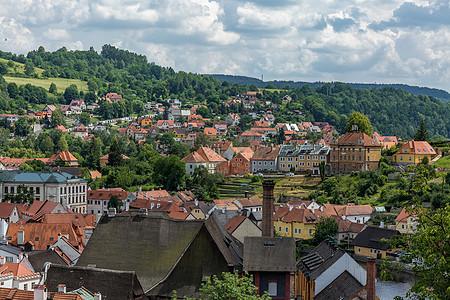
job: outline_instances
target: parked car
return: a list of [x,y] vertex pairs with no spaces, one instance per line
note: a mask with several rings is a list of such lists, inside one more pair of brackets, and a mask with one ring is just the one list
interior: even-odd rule
[[294,173],[290,172],[288,173],[286,173],[285,176],[294,176]]

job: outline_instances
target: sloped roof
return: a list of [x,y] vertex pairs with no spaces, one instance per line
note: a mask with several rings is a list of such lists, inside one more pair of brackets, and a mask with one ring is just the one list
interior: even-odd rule
[[201,148],[194,152],[188,155],[181,160],[184,162],[197,162],[195,163],[204,162],[224,162],[227,160],[221,156],[208,147],[201,147]]
[[37,172],[29,171],[7,170],[0,170],[0,182],[5,182],[28,183],[34,183],[32,182],[41,183],[47,182],[62,183],[66,182],[69,180],[75,180],[79,181],[86,182],[86,180],[79,178],[67,173],[63,172]]
[[[108,160],[109,158],[109,153],[100,158],[100,160]],[[122,155],[122,159],[130,159],[130,158],[124,155],[124,154],[120,154]]]
[[255,151],[255,152],[253,155],[252,160],[275,160],[277,157],[280,150],[280,147],[262,147]]
[[279,207],[275,212],[274,217],[273,215],[273,220],[276,221],[281,218],[285,217],[289,212],[289,207],[287,206],[281,206],[283,207]]
[[237,201],[243,208],[247,207],[262,206],[262,203],[260,199],[256,197],[252,197],[248,198],[239,198],[234,201]]
[[352,245],[375,249],[385,250],[389,249],[389,243],[384,243],[380,241],[383,239],[391,239],[393,236],[401,234],[398,230],[394,230],[390,229],[377,227],[373,226],[368,226],[353,239]]
[[31,264],[36,271],[42,271],[43,267],[46,262],[49,262],[53,264],[57,264],[70,265],[70,264],[69,260],[66,260],[61,257],[54,249],[47,249],[49,250],[41,251],[32,251],[29,255],[28,259]]
[[365,133],[357,132],[348,132],[339,138],[336,142],[332,142],[332,144],[347,145],[357,145],[370,146],[374,146],[381,147],[381,144],[377,142],[372,138],[366,134]]
[[23,204],[14,203],[0,202],[0,218],[4,219],[9,218],[12,213],[14,209],[14,207],[17,207],[18,212],[18,216],[20,219],[21,213],[25,208],[25,205]]
[[296,268],[295,239],[288,237],[245,237],[244,242],[244,251],[243,270],[251,272],[253,271],[282,272],[294,272]]
[[[0,299],[17,300],[33,300],[34,298],[34,291],[28,290],[22,290],[15,288],[0,288]],[[79,295],[66,293],[48,293],[48,299],[59,300],[82,300],[82,299]]]
[[94,227],[96,224],[96,220],[97,216],[94,214],[90,214],[70,213],[54,213],[50,214],[46,214],[41,218],[41,223],[52,224],[62,224],[66,223],[73,224],[80,227]]
[[122,189],[118,190],[104,189],[99,189],[95,190],[88,190],[87,193],[87,199],[100,200],[108,200],[114,195],[116,195],[120,200],[124,200],[128,195],[129,193],[126,191]]
[[224,225],[225,230],[229,233],[232,234],[244,221],[247,217],[243,216],[235,215]]
[[345,271],[340,275],[332,282],[317,295],[314,298],[314,300],[319,300],[340,299],[349,299],[359,291],[363,286],[360,282],[347,271]]
[[319,221],[319,219],[311,210],[304,208],[298,209],[300,208],[294,208],[286,214],[282,220],[287,223],[294,222],[305,223],[315,223]]
[[[132,271],[117,271],[105,269],[75,266],[68,266],[51,264],[47,272],[46,284],[48,291],[58,291],[58,284],[65,284],[68,291],[75,290],[83,287],[91,291],[99,292],[106,299],[110,300],[135,299],[145,294],[136,276],[136,273]],[[138,299],[148,299],[146,297]]]
[[40,277],[40,273],[33,270],[28,269],[25,265],[20,262],[16,263],[11,263],[7,262],[0,266],[0,274],[5,275],[10,273],[15,277],[30,277],[28,276]]
[[406,207],[403,207],[401,211],[397,217],[396,216],[395,222],[407,222],[407,218],[411,216],[407,210]]
[[428,154],[431,155],[435,155],[436,153],[433,148],[428,142],[424,141],[416,141],[412,140],[407,142],[402,145],[394,155],[401,154],[403,153],[405,149],[409,149],[411,150],[407,153],[410,154],[416,154],[424,155]]
[[368,215],[372,214],[373,210],[373,208],[369,205],[350,205],[348,204],[344,206],[335,206],[336,213],[340,216],[353,216],[364,215]]

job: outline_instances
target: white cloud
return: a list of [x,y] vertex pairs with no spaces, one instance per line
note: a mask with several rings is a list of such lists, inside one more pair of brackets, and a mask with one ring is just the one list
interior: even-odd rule
[[18,23],[15,19],[8,18],[0,16],[0,50],[7,51],[15,53],[22,53],[31,50],[36,46],[34,37],[31,31],[23,25]]
[[55,41],[60,41],[58,40],[66,41],[70,39],[70,36],[66,29],[47,29],[44,33],[44,35],[47,39]]

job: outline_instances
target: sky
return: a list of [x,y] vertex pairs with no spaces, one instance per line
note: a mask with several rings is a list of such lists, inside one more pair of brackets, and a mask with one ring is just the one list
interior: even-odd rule
[[0,50],[25,54],[42,46],[48,51],[54,51],[64,46],[70,50],[88,50],[92,45],[99,53],[103,44],[109,44],[147,56],[148,60],[176,70],[197,73],[242,75],[259,78],[263,75],[264,80],[327,81],[374,83],[400,83],[438,88],[450,91],[450,1],[352,0],[252,0],[247,1],[229,0],[148,0],[144,1],[126,0],[0,0]]

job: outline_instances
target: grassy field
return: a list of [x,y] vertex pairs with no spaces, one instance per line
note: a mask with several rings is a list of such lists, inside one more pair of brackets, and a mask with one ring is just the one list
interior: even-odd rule
[[433,164],[433,167],[437,168],[441,168],[450,169],[450,156],[448,155],[446,156],[444,156],[437,161],[437,162]]
[[[289,176],[291,177],[274,178],[275,184],[274,193],[274,197],[276,200],[280,196],[306,197],[307,196],[318,187],[320,186],[321,182],[320,177]],[[256,196],[262,199],[262,188],[256,190]]]
[[[16,62],[13,62],[15,66],[12,70],[12,68],[9,68],[9,72],[14,73],[23,73],[24,75],[24,64]],[[44,70],[39,68],[35,68],[35,72],[40,76],[41,76]],[[1,58],[0,57],[0,62],[4,62],[6,63],[10,60],[8,60]]]
[[83,81],[76,79],[53,78],[43,79],[29,78],[11,77],[5,76],[4,78],[8,83],[13,82],[17,84],[18,86],[23,85],[30,83],[32,85],[44,88],[44,89],[48,90],[52,82],[56,85],[58,92],[63,92],[68,87],[73,84],[77,85],[79,91],[87,92],[88,90],[87,83]]

